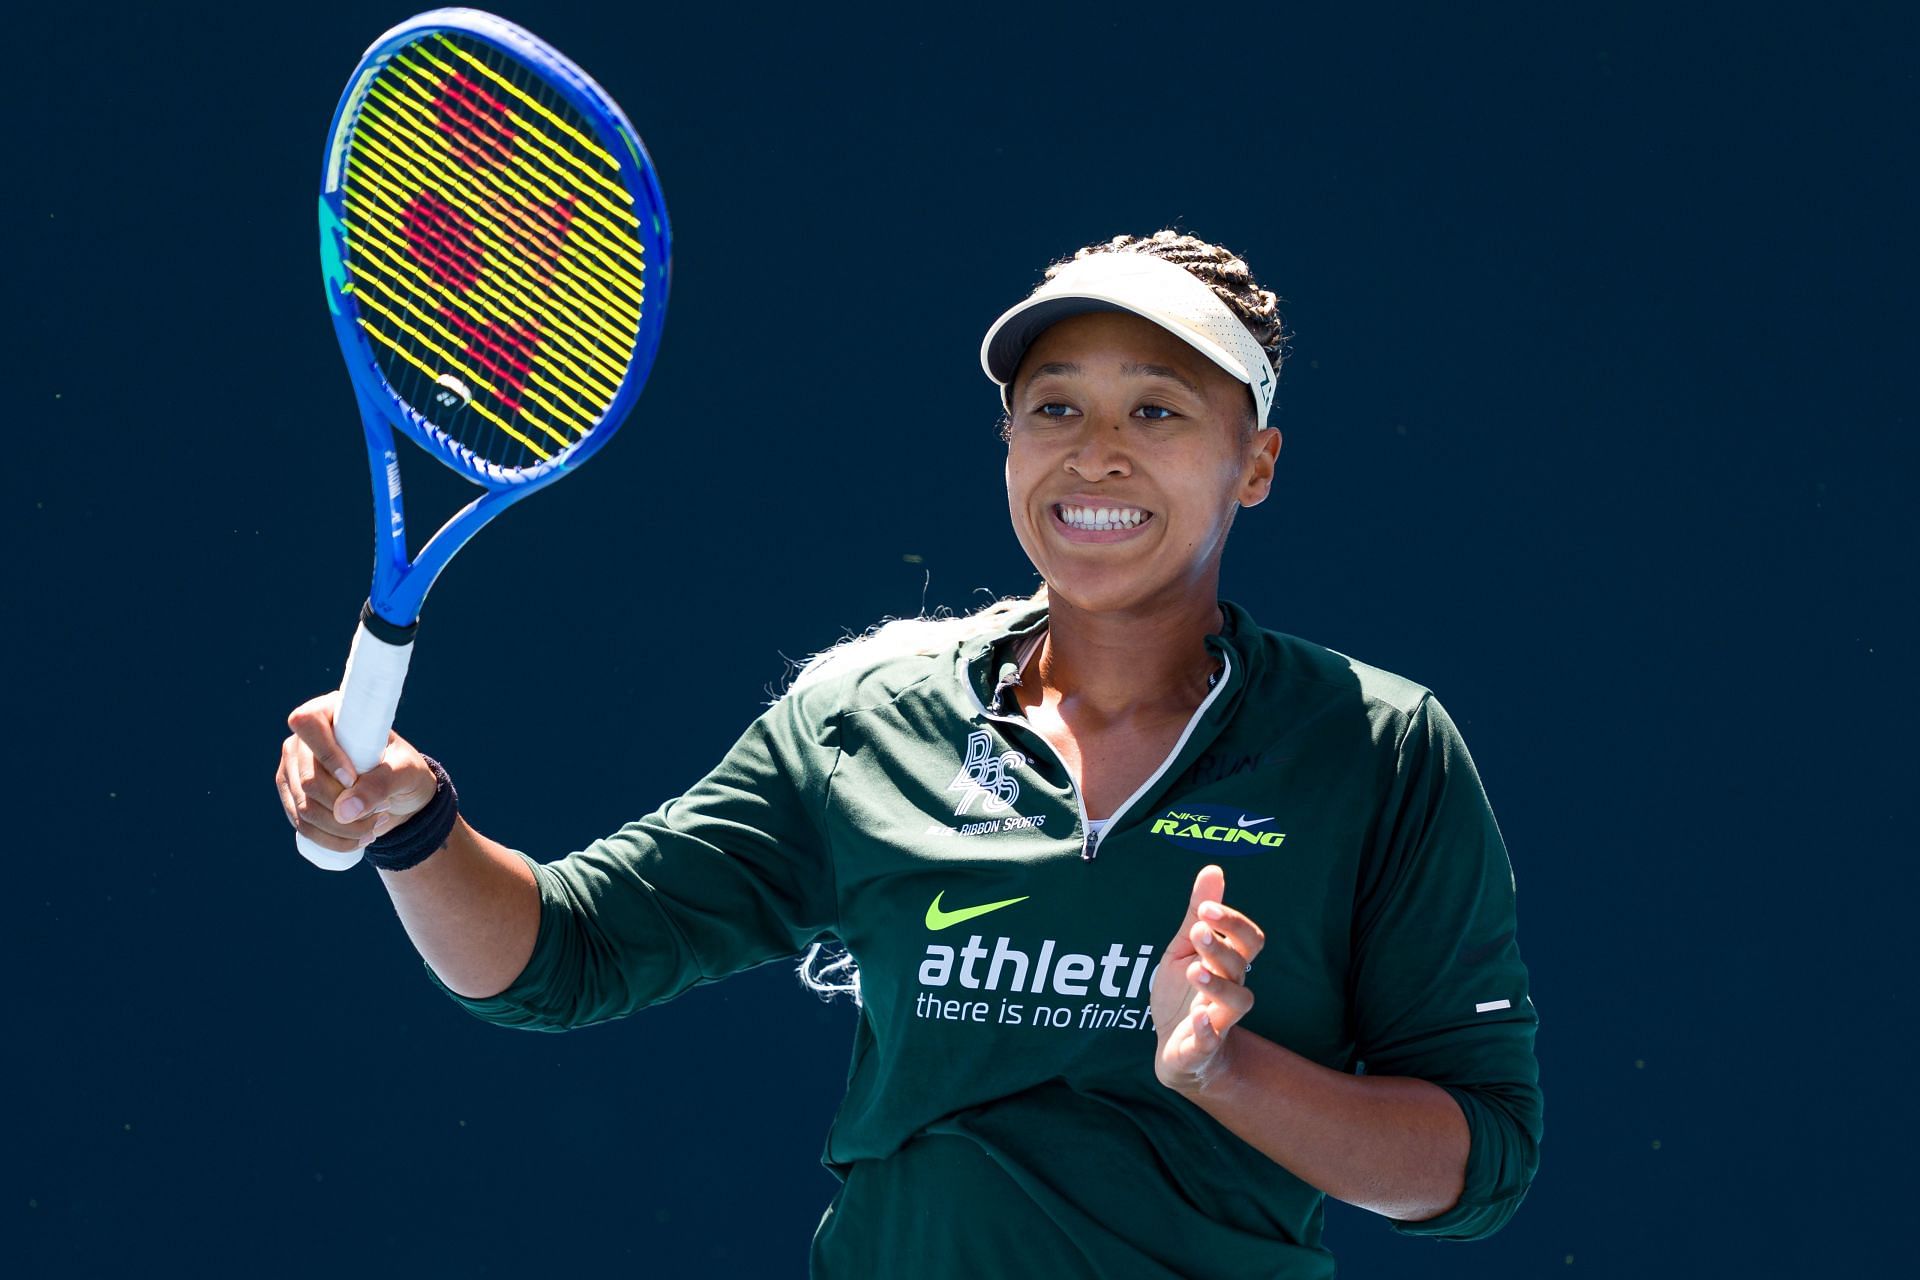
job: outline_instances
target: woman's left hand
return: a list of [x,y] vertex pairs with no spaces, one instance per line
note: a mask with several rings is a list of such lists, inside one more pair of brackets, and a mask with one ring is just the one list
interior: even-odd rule
[[1224,904],[1224,872],[1218,865],[1208,865],[1197,875],[1184,921],[1164,951],[1151,990],[1151,1006],[1157,1038],[1156,1075],[1163,1085],[1183,1093],[1194,1093],[1225,1068],[1229,1032],[1251,1009],[1254,997],[1244,984],[1246,972],[1264,944],[1264,933],[1249,917]]

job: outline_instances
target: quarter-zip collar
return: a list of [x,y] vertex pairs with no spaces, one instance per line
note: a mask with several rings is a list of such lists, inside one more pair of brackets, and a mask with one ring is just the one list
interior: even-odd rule
[[[1238,706],[1255,673],[1250,668],[1250,656],[1237,637],[1257,633],[1247,612],[1224,599],[1220,604],[1223,620],[1221,632],[1206,637],[1206,647],[1221,661],[1222,673],[1201,703],[1169,755],[1140,788],[1110,815],[1107,827],[1096,837],[1090,830],[1084,802],[1073,785],[1083,860],[1093,861],[1100,846],[1113,833],[1153,807],[1160,795],[1213,743]],[[1047,609],[1037,601],[1031,611],[1011,614],[1001,631],[965,643],[959,656],[958,677],[964,685],[977,720],[1020,728],[1052,753],[1052,749],[1011,706],[1010,689],[1020,678],[1019,654],[1027,651],[1027,643],[1046,623]]]

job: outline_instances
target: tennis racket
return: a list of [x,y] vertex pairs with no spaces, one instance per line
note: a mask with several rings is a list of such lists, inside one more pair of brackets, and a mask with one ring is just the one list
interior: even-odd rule
[[[334,734],[358,771],[374,767],[385,749],[408,666],[422,600],[451,557],[496,514],[588,459],[610,439],[638,396],[658,348],[668,288],[671,231],[650,157],[618,105],[578,67],[538,38],[496,16],[469,9],[441,9],[416,16],[384,34],[361,59],[336,109],[325,152],[318,220],[326,298],[360,409],[374,493],[376,550],[372,585],[343,674]],[[482,490],[409,559],[395,429]],[[361,860],[295,836],[300,853],[320,868],[343,871]]]

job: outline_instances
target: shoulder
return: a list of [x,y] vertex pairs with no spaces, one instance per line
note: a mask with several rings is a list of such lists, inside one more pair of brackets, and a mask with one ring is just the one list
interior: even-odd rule
[[1371,728],[1370,738],[1382,747],[1399,742],[1415,724],[1439,712],[1432,691],[1422,684],[1329,647],[1289,634],[1258,626],[1242,611],[1237,611],[1232,641],[1249,662],[1251,687],[1248,695],[1253,705],[1282,722],[1300,723],[1331,715],[1347,724],[1362,718]]
[[889,703],[952,664],[959,639],[951,633],[957,620],[904,619],[886,622],[817,653],[799,665],[779,701],[842,711],[856,710]]
[[970,615],[886,620],[819,653],[799,664],[780,702],[792,702],[817,714],[829,708],[841,714],[887,706],[906,695],[948,690],[962,655],[981,650],[1037,618],[1044,607],[1027,598],[1000,601]]
[[1331,648],[1293,635],[1262,627],[1238,606],[1229,606],[1233,643],[1247,655],[1257,678],[1273,684],[1341,692],[1387,709],[1411,715],[1432,695],[1424,685]]

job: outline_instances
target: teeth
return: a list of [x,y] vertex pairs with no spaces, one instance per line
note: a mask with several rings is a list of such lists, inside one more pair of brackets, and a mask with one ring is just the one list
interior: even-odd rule
[[1097,531],[1106,531],[1135,528],[1147,518],[1147,513],[1138,509],[1126,507],[1082,507],[1062,504],[1059,509],[1060,517],[1064,523],[1074,528]]

